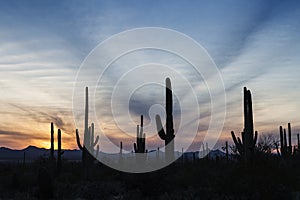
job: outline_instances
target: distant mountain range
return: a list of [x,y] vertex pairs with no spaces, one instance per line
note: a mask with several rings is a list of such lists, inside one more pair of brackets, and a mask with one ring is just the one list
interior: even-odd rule
[[[20,150],[15,150],[8,148],[4,147],[0,147],[0,161],[23,161],[24,153],[25,151],[25,160],[26,162],[36,160],[42,157],[47,157],[51,154],[49,149],[34,147],[36,146],[28,146],[27,148]],[[80,160],[81,158],[81,151],[79,150],[64,150],[64,152],[63,157],[68,160]],[[56,150],[55,152],[55,156],[57,154]]]
[[[25,161],[27,162],[31,162],[38,159],[42,157],[46,158],[50,155],[50,151],[49,149],[34,147],[36,146],[28,146],[27,148],[20,150],[15,150],[8,148],[4,147],[0,147],[0,162],[22,162],[23,160],[24,154],[25,152]],[[76,149],[72,150],[64,150],[63,158],[67,160],[77,161],[81,160],[81,150],[77,150]],[[197,160],[199,157],[199,155],[202,155],[202,152],[197,151],[195,152],[185,152],[184,155],[185,160],[191,160],[195,157]],[[214,150],[210,151],[209,156],[210,158],[214,159],[217,157],[225,157],[225,153],[224,152],[217,149],[218,150]],[[152,157],[156,156],[156,150],[152,150],[148,152],[148,157]],[[123,154],[124,157],[131,156],[132,156],[132,152],[127,154]],[[106,154],[101,152],[100,154],[108,156],[110,154]],[[175,154],[179,155],[182,153],[178,152],[175,152]],[[163,155],[163,152],[160,152],[160,155]],[[57,154],[56,150],[55,152],[55,156]],[[111,154],[113,156],[117,156],[112,154]]]

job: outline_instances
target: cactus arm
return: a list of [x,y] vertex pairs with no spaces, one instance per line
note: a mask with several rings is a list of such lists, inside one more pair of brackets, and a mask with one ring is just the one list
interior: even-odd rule
[[280,145],[282,150],[284,145],[283,140],[284,142],[283,137],[283,131],[282,126],[279,127],[280,135]]
[[237,147],[239,144],[234,133],[234,131],[231,131],[231,134],[234,142]]
[[145,145],[146,147],[145,142],[146,138],[145,140],[146,136],[144,132],[142,140],[142,151],[145,152]]
[[286,150],[287,144],[287,140],[286,129],[283,129],[284,133],[283,132],[284,138],[283,137],[284,140],[284,147]]
[[92,137],[92,131],[91,126],[89,126],[88,131],[88,137],[89,135],[88,139],[89,137],[88,141],[88,145],[84,144],[87,148],[89,150],[90,150],[92,146],[92,142],[94,142],[90,140],[92,139],[91,135]]
[[237,138],[239,146],[237,146],[239,151],[241,154],[244,153],[244,144],[243,146],[242,142],[238,136]]
[[[246,133],[245,132],[245,128],[243,132],[241,132],[242,141],[244,141],[242,142],[246,141],[245,137]],[[242,144],[241,141],[240,144]]]
[[258,132],[256,130],[255,132],[254,139],[253,140],[253,144],[252,148],[254,148],[257,141],[258,136]]
[[99,136],[97,136],[94,143],[93,142],[93,146],[94,148],[97,144],[99,140]]
[[243,151],[243,147],[241,141],[239,137],[237,139],[234,133],[234,131],[232,131],[231,134],[234,142],[239,152],[242,153]]
[[92,150],[95,146],[94,141],[94,123],[91,123],[91,127],[90,138],[90,142],[91,148]]
[[163,128],[160,116],[158,115],[156,115],[156,124],[159,137],[163,140],[167,139],[166,138],[166,134]]
[[280,151],[279,153],[279,148],[277,143],[275,143],[275,147],[278,155],[281,156]]
[[291,125],[292,124],[288,123],[288,146],[289,144],[288,149],[289,153],[291,156],[293,152],[291,138]]
[[238,142],[240,146],[242,146],[242,142],[238,136],[237,138]]
[[81,145],[80,140],[78,129],[76,129],[76,138],[77,144],[80,150],[83,150],[83,146]]

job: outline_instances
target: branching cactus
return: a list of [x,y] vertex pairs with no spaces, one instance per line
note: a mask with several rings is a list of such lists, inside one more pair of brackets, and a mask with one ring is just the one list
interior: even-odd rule
[[167,162],[170,162],[174,160],[174,137],[175,139],[173,124],[173,119],[172,110],[173,104],[172,95],[171,80],[168,78],[166,78],[166,104],[165,108],[166,114],[166,130],[163,129],[163,127],[160,116],[156,114],[156,123],[158,134],[161,139],[165,141],[165,150],[166,154],[165,158]]
[[141,124],[139,129],[139,125],[137,125],[137,134],[136,143],[134,143],[134,149],[135,153],[146,153],[145,144],[145,133],[143,133],[143,115],[141,115]]
[[136,143],[134,143],[134,148],[136,161],[138,165],[144,165],[146,163],[147,157],[147,150],[145,148],[145,143],[146,137],[144,132],[143,131],[143,115],[141,115],[141,121],[140,128],[138,124],[137,127],[137,134]]
[[[293,149],[291,139],[291,125],[292,124],[288,123],[288,135],[286,134],[286,130],[285,128],[284,130],[282,126],[279,127],[280,137],[280,152],[279,154],[278,147],[279,146],[276,146],[278,154],[284,158],[287,158],[292,156],[293,154]],[[288,136],[288,141],[287,139]]]
[[238,136],[237,139],[233,131],[231,133],[234,142],[237,149],[239,153],[244,159],[245,161],[249,161],[252,160],[257,139],[258,134],[256,130],[254,134],[253,118],[252,103],[251,93],[245,86],[244,88],[244,130],[241,134],[242,137],[242,141]]
[[[80,138],[79,133],[77,128],[76,130],[76,136],[77,144],[80,150],[83,150],[83,154],[84,153],[84,149],[87,150],[88,150],[89,154],[97,158],[99,153],[99,145],[97,145],[99,140],[99,136],[98,135],[94,141],[94,125],[93,122],[89,128],[89,132],[88,137],[90,139],[89,141],[85,140],[83,141],[86,142],[87,142],[87,144],[85,143],[84,142],[82,146],[80,142]],[[96,146],[97,150],[95,152],[95,148]]]
[[97,144],[99,140],[99,136],[97,136],[95,140],[94,135],[94,124],[92,123],[90,127],[88,124],[88,113],[89,109],[88,98],[88,87],[86,87],[85,106],[85,115],[84,134],[83,145],[81,145],[79,133],[78,129],[76,129],[76,138],[77,144],[79,149],[82,150],[82,162],[85,166],[87,163],[91,163],[94,159],[94,157],[97,157],[99,152],[99,146],[98,144],[96,154],[94,149]]

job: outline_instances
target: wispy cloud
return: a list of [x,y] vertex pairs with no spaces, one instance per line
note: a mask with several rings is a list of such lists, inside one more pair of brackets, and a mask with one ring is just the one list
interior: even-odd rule
[[[227,115],[221,139],[230,138],[230,130],[242,130],[242,87],[247,86],[252,90],[253,95],[255,124],[257,129],[262,132],[276,131],[278,125],[291,121],[295,126],[295,130],[299,129],[296,112],[300,105],[296,99],[300,99],[299,88],[299,63],[300,39],[299,2],[265,1],[238,2],[230,1],[216,3],[209,1],[197,1],[181,2],[166,1],[156,2],[144,2],[134,1],[130,6],[122,1],[100,1],[86,2],[62,1],[54,3],[49,1],[44,2],[34,1],[27,3],[16,1],[0,2],[1,11],[0,16],[0,79],[1,95],[0,99],[1,113],[1,145],[9,145],[16,146],[8,136],[14,135],[19,145],[25,137],[28,142],[46,140],[49,127],[46,125],[52,121],[66,133],[66,139],[74,146],[73,130],[76,126],[82,133],[83,123],[84,93],[85,84],[80,85],[81,94],[76,96],[78,104],[74,111],[77,125],[73,123],[72,102],[73,86],[77,71],[83,59],[97,44],[112,35],[130,28],[149,26],[158,26],[175,29],[189,35],[206,48],[220,70],[224,82],[227,99]],[[98,115],[98,120],[91,116],[91,120],[102,124],[117,145],[122,136],[123,132],[118,132],[111,115],[110,99],[114,85],[119,81],[122,85],[122,89],[117,96],[117,107],[118,118],[126,130],[135,135],[135,127],[141,114],[145,114],[145,122],[150,127],[155,125],[152,115],[163,110],[164,100],[164,78],[170,75],[174,87],[174,92],[182,101],[175,101],[174,108],[176,126],[182,121],[178,116],[183,113],[188,119],[185,125],[189,128],[189,123],[199,122],[198,134],[192,146],[196,148],[206,132],[211,116],[211,107],[210,90],[218,90],[213,83],[208,89],[204,81],[213,82],[215,77],[205,80],[197,75],[190,65],[178,57],[164,52],[150,51],[134,52],[123,57],[114,62],[105,74],[96,91],[95,99],[91,97],[91,101],[95,101]],[[200,112],[200,117],[193,116],[193,107],[183,106],[191,104],[192,95],[183,81],[176,76],[179,74],[188,79],[196,90]],[[129,78],[133,81],[125,82],[120,80],[128,70],[145,63],[152,63],[147,70],[147,66],[138,72],[139,76]],[[134,84],[152,76],[159,78],[159,84],[146,85],[140,88],[135,88]],[[155,129],[145,129],[153,137],[149,138],[149,146],[154,147],[161,142],[157,137]],[[221,98],[214,107],[217,111],[216,118],[221,117]],[[177,71],[169,74],[167,69],[162,66],[170,66]],[[130,100],[126,99],[130,89],[135,89]],[[133,137],[124,135],[123,140],[130,143]],[[85,76],[98,76],[97,71],[92,71]],[[151,107],[160,103],[163,107]],[[38,133],[31,137],[30,131]],[[113,49],[107,49],[108,56]],[[185,143],[180,138],[178,143]],[[112,48],[120,48],[119,44]],[[219,90],[215,94],[221,94]]]

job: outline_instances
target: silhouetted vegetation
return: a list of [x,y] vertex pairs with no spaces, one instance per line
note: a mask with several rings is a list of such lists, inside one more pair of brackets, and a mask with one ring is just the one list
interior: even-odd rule
[[166,117],[166,132],[163,128],[160,116],[156,114],[156,122],[158,134],[161,139],[165,141],[166,155],[165,159],[170,162],[171,162],[175,159],[174,154],[174,137],[175,139],[173,124],[173,100],[172,93],[171,80],[168,78],[166,78],[166,103],[165,107]]
[[[83,145],[81,145],[78,129],[76,129],[76,139],[78,147],[82,152],[82,157],[83,175],[85,178],[89,178],[90,168],[90,167],[98,156],[99,150],[99,145],[98,145],[97,146],[98,141],[99,141],[99,137],[98,135],[94,141],[94,123],[92,123],[90,127],[89,124],[89,116],[88,118],[89,112],[88,91],[88,87],[86,87],[85,106],[85,115],[84,132],[84,136]],[[96,153],[94,149],[96,145],[97,145]]]
[[198,159],[193,162],[177,162],[161,170],[144,174],[132,174],[120,172],[107,167],[100,163],[92,165],[90,169],[90,177],[88,181],[81,176],[82,167],[80,163],[63,161],[63,167],[59,177],[53,176],[48,168],[47,162],[41,160],[27,165],[26,170],[20,170],[22,165],[5,163],[0,164],[0,196],[3,198],[12,198],[29,199],[38,198],[73,199],[77,198],[88,199],[196,199],[290,199],[300,194],[300,179],[299,162],[295,160],[288,164],[282,164],[281,160],[278,156],[274,155],[265,159],[256,160],[251,167],[244,165],[244,162],[228,161],[224,157],[218,160]]
[[254,152],[255,145],[257,140],[257,136],[258,134],[255,130],[255,135],[254,132],[253,118],[252,103],[252,99],[250,90],[249,89],[248,91],[246,87],[244,87],[244,129],[242,133],[241,132],[242,140],[238,137],[236,139],[236,137],[233,131],[231,133],[233,140],[238,151],[241,157],[247,162],[248,162],[252,161]]
[[[291,124],[288,124],[288,133],[280,126],[279,132],[280,145],[274,134],[261,135],[257,141],[257,131],[254,135],[251,92],[244,87],[244,130],[242,134],[242,140],[232,132],[232,137],[235,145],[230,146],[226,140],[223,156],[215,156],[205,155],[209,149],[203,145],[203,156],[197,156],[193,151],[191,161],[182,153],[182,157],[170,165],[160,170],[148,173],[134,174],[126,173],[114,170],[99,162],[95,162],[99,149],[95,152],[94,147],[98,144],[99,135],[94,140],[94,123],[88,128],[88,90],[86,87],[86,100],[84,142],[81,146],[78,130],[76,130],[76,138],[79,148],[82,152],[81,162],[69,161],[63,158],[63,152],[61,146],[61,130],[58,129],[57,141],[58,147],[56,159],[54,153],[54,126],[51,122],[50,139],[51,143],[48,157],[41,157],[34,162],[25,164],[25,150],[22,163],[0,163],[0,198],[7,199],[128,199],[132,200],[139,199],[300,199],[300,178],[299,134],[297,134],[297,145],[293,146]],[[163,129],[158,115],[157,120],[157,126],[160,137],[165,139],[167,146],[174,135],[172,112],[172,100],[171,81],[166,79],[166,108],[167,118],[166,133]],[[134,148],[136,154],[147,156],[145,141],[145,135],[143,131],[143,116],[141,116],[141,127],[137,126],[137,136]],[[123,156],[123,145],[120,141],[120,160],[118,164],[122,164]],[[156,160],[160,162],[169,162],[160,160],[160,153],[159,148],[156,152]],[[137,163],[147,164],[147,160],[136,159]],[[174,145],[172,150],[174,156]]]

